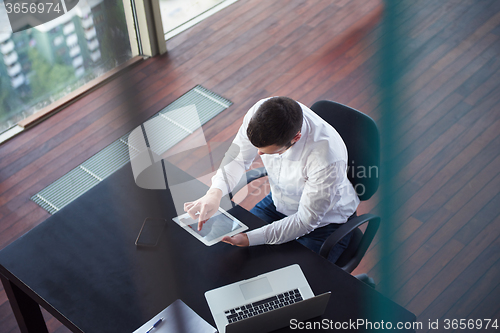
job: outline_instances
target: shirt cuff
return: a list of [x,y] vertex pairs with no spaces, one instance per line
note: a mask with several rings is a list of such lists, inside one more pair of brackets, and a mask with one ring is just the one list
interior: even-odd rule
[[249,241],[249,246],[261,245],[266,243],[265,234],[265,230],[267,226],[265,226],[254,230],[252,230],[246,233]]

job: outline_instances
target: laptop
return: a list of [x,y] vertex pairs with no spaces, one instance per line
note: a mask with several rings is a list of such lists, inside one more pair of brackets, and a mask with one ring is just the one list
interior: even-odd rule
[[331,292],[315,296],[306,279],[299,265],[296,264],[266,273],[250,279],[241,281],[205,292],[205,296],[215,321],[219,333],[263,333],[289,326],[292,319],[302,321],[324,314]]

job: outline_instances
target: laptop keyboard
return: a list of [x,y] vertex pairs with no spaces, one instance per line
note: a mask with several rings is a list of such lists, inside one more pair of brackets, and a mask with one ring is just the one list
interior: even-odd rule
[[225,314],[227,318],[229,323],[232,323],[244,319],[276,309],[280,308],[284,306],[292,304],[303,300],[303,299],[298,289],[296,289],[286,292],[267,298],[266,299],[238,307],[225,311]]

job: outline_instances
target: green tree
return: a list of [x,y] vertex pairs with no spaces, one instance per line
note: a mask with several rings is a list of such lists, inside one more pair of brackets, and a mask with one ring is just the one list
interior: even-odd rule
[[[3,123],[8,114],[6,105],[6,101],[9,95],[10,89],[11,91],[8,80],[4,77],[0,77],[0,122]],[[0,132],[1,130],[1,126],[0,126]]]
[[29,51],[29,56],[32,66],[32,73],[30,77],[30,86],[34,100],[50,94],[55,94],[59,92],[75,80],[74,69],[70,66],[59,63],[52,65],[47,62],[39,53],[37,49],[31,48]]
[[122,1],[116,0],[114,1],[108,1],[104,2],[105,8],[104,12],[106,23],[106,28],[100,36],[100,43],[103,63],[107,64],[108,69],[114,68],[118,62],[119,65],[130,58],[130,44],[125,16],[125,13]]

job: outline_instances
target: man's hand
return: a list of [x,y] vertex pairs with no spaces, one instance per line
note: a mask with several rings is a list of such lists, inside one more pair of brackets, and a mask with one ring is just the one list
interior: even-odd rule
[[198,232],[202,229],[203,224],[218,210],[222,196],[222,190],[214,188],[209,190],[204,196],[197,200],[192,202],[188,202],[184,204],[184,211],[188,213],[190,217],[194,220],[198,219]]
[[232,245],[241,247],[245,247],[249,246],[249,241],[248,237],[246,233],[240,233],[231,237],[227,236],[226,236],[221,240],[224,242]]

